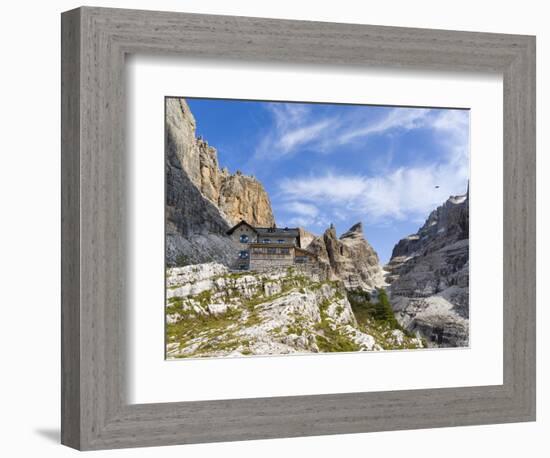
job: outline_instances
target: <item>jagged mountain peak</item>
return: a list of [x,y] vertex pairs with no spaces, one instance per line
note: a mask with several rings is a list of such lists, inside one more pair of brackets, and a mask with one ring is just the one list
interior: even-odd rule
[[331,224],[320,237],[315,238],[310,244],[308,248],[318,255],[319,260],[327,266],[332,278],[342,280],[348,289],[358,289],[371,290],[385,285],[384,278],[384,272],[381,266],[376,252],[364,237],[361,223],[357,223],[338,239],[335,227]]
[[451,240],[458,240],[467,239],[469,234],[469,197],[467,192],[467,194],[451,196],[441,205],[431,212],[425,222],[416,233],[399,240],[393,249],[390,264],[394,258],[415,256],[422,253],[427,250],[436,249],[442,244],[446,244]]
[[335,226],[331,223],[330,225],[325,231],[323,235],[323,237],[328,237],[333,239],[337,239],[337,235]]
[[363,227],[362,222],[359,222],[355,224],[343,234],[341,235],[340,239],[353,238],[364,238]]
[[463,195],[450,196],[444,203],[431,212],[426,221],[416,233],[402,239],[394,247],[391,260],[385,268],[388,272],[385,280],[390,284],[389,289],[396,316],[403,326],[412,331],[418,331],[432,344],[439,346],[460,346],[467,345],[469,340],[468,320],[469,294],[469,197],[468,192]]

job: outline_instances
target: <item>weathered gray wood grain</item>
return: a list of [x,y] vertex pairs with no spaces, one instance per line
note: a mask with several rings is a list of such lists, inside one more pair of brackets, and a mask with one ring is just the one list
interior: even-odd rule
[[61,143],[61,213],[62,217],[61,226],[62,236],[61,251],[62,261],[61,280],[62,284],[61,297],[62,302],[61,351],[62,364],[61,385],[62,414],[61,433],[62,442],[76,448],[80,447],[80,411],[81,407],[80,390],[80,282],[79,278],[80,256],[79,250],[80,234],[80,215],[79,211],[80,179],[80,51],[80,15],[78,11],[66,12],[62,20],[61,41],[61,83],[62,95],[61,106],[62,120]]
[[[62,188],[62,313],[63,443],[79,449],[93,449],[298,436],[524,421],[535,418],[535,37],[525,36],[249,18],[84,7],[62,15]],[[168,54],[190,57],[316,65],[397,67],[457,71],[502,72],[504,81],[504,384],[497,386],[250,399],[160,404],[128,405],[125,395],[125,315],[127,304],[126,179],[124,57],[130,53]]]

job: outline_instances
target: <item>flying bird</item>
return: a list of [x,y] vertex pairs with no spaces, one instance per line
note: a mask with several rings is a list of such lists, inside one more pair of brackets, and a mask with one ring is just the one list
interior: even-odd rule
[[438,185],[435,186],[436,190],[437,189],[441,187]]

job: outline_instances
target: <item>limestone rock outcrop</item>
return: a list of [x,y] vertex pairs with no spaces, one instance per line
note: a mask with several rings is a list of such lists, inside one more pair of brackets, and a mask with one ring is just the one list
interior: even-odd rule
[[220,170],[216,150],[204,140],[196,137],[196,123],[188,105],[183,98],[167,98],[166,104],[166,257],[168,265],[199,263],[214,261],[230,263],[234,256],[235,250],[226,234],[227,230],[243,218],[252,224],[271,227],[274,220],[268,195],[261,184],[256,179],[240,174],[231,175],[226,169]]
[[300,246],[302,248],[306,250],[313,240],[317,238],[317,235],[303,228],[299,227],[298,230],[299,230]]
[[226,168],[220,169],[217,156],[217,150],[201,138],[196,138],[196,122],[186,101],[182,98],[167,98],[166,106],[167,147],[172,155],[177,158],[183,170],[202,195],[217,207],[229,225],[234,225],[243,219],[255,226],[271,227],[274,223],[274,218],[269,197],[262,184],[255,177],[244,175],[238,171],[234,174],[230,174]]
[[403,331],[358,322],[343,287],[340,283],[319,280],[290,269],[258,273],[249,272],[231,273],[226,266],[216,263],[208,263],[168,269],[166,314],[167,324],[167,355],[169,359],[175,358],[310,353],[333,351],[375,351],[387,348],[421,348],[423,344],[420,339],[406,335]]
[[169,266],[205,262],[215,259],[220,262],[229,262],[232,251],[230,240],[225,234],[230,225],[225,216],[216,205],[206,198],[197,185],[200,181],[199,154],[195,137],[195,124],[186,104],[182,104],[181,99],[168,99],[166,109],[166,159],[165,163],[166,185],[166,261]]
[[348,289],[362,289],[370,292],[376,288],[385,286],[384,275],[385,273],[381,266],[376,252],[364,237],[362,223],[357,223],[338,239],[335,228],[332,224],[321,236],[316,238],[309,244],[308,249],[318,255],[320,262],[327,264],[330,268],[331,278],[340,279]]
[[418,332],[425,337],[429,345],[438,346],[467,346],[469,341],[469,197],[468,191],[465,195],[451,196],[446,202],[431,213],[425,223],[417,232],[399,241],[394,247],[390,261],[385,267],[387,272],[386,281],[390,284],[389,291],[396,317],[404,327],[413,332]]
[[271,227],[276,223],[273,214],[269,197],[262,184],[254,177],[243,175],[238,172],[232,175],[225,169],[221,176],[221,182],[219,190],[218,206],[231,222],[233,225],[244,220],[255,226],[266,227]]

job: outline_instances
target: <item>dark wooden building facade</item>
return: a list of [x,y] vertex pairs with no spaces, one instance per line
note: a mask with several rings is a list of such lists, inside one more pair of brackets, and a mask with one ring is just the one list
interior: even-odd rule
[[235,268],[241,270],[265,270],[276,267],[286,267],[298,264],[313,264],[317,259],[315,254],[301,247],[299,228],[255,227],[242,220],[226,233],[231,236],[236,248]]

